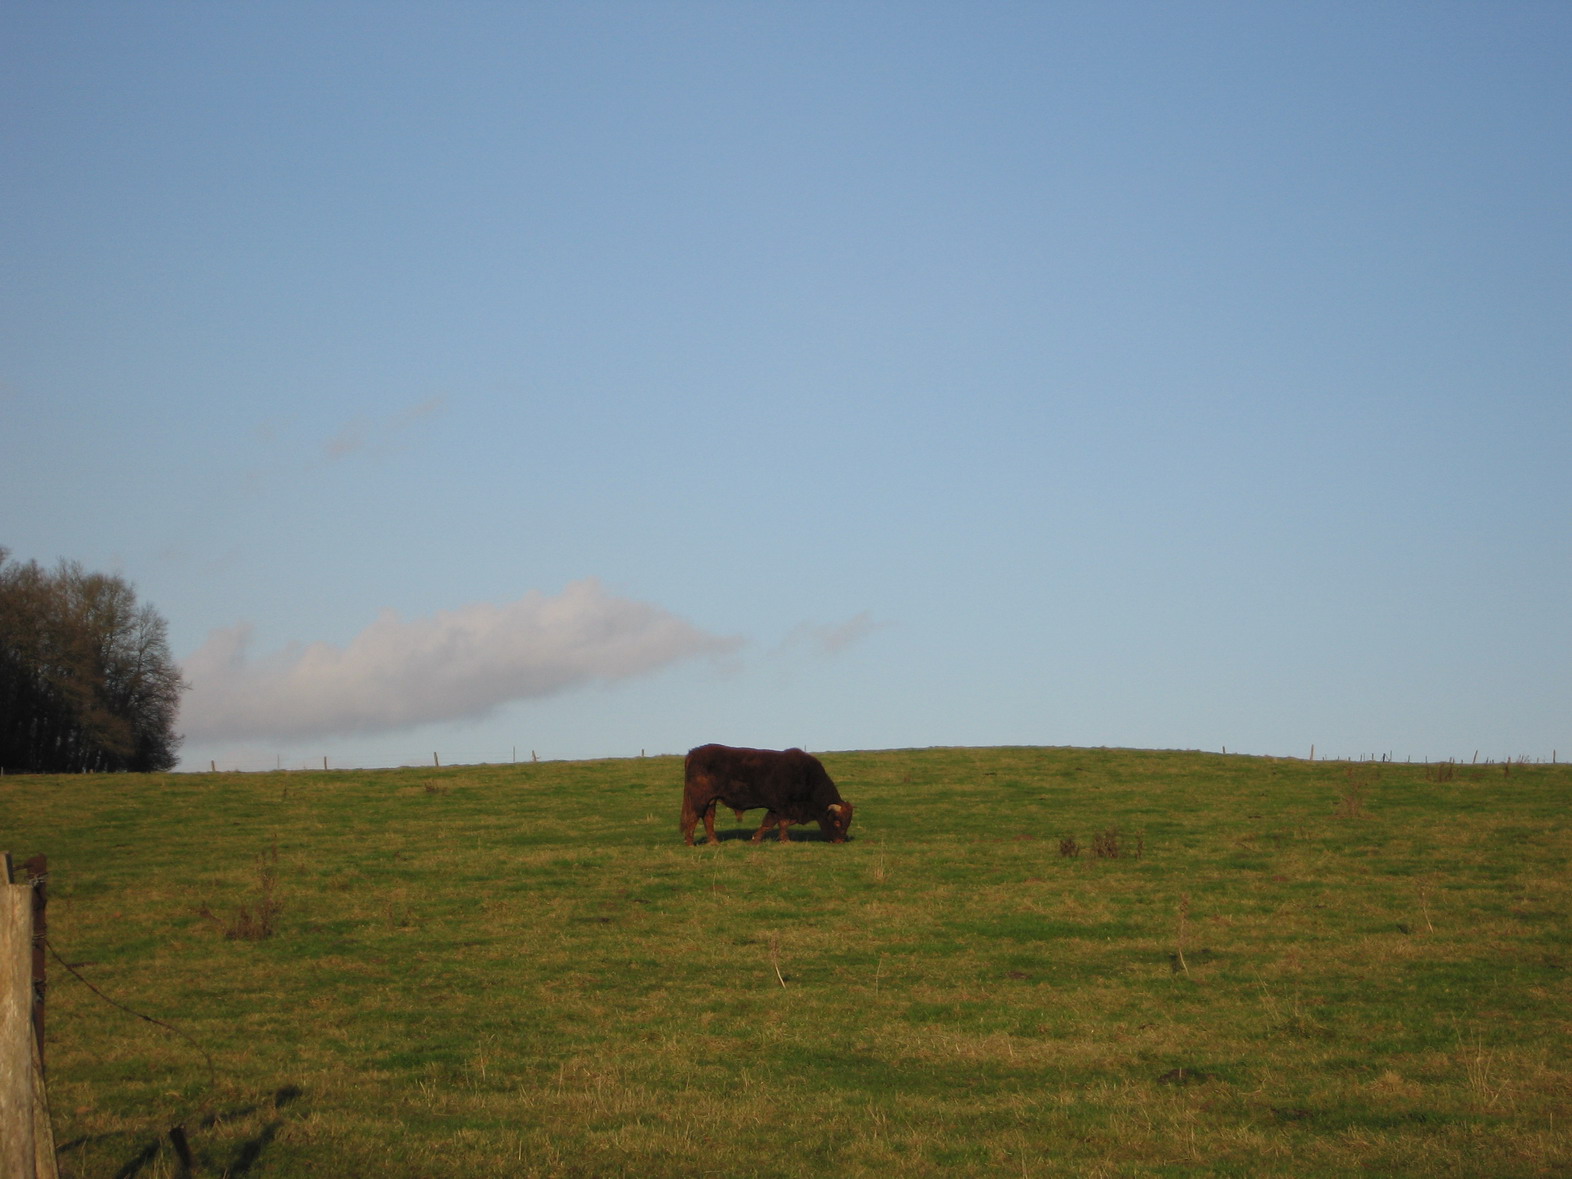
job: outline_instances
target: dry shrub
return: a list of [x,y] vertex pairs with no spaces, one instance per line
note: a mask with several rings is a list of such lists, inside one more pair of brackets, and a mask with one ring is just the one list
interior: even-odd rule
[[282,906],[276,894],[278,879],[278,853],[276,845],[257,857],[258,886],[256,897],[251,903],[242,903],[229,920],[220,919],[205,902],[199,911],[200,916],[217,924],[223,931],[225,938],[231,940],[259,941],[267,939],[275,933]]
[[1140,858],[1144,852],[1144,836],[1136,835],[1133,845],[1124,837],[1115,826],[1094,836],[1093,853],[1099,858],[1118,858],[1125,856]]
[[1339,795],[1337,812],[1340,817],[1350,819],[1357,819],[1365,817],[1365,802],[1370,784],[1379,778],[1379,771],[1365,769],[1361,767],[1349,766],[1345,771],[1345,784]]

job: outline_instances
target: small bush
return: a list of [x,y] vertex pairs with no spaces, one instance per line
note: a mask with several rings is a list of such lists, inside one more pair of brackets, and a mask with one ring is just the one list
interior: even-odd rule
[[[1133,841],[1121,834],[1117,827],[1112,827],[1093,835],[1092,851],[1097,858],[1140,858],[1144,851],[1144,836],[1136,835]],[[1060,857],[1078,858],[1084,849],[1073,835],[1065,835],[1060,838],[1058,846]]]
[[1340,817],[1350,819],[1357,819],[1365,817],[1365,801],[1370,783],[1379,779],[1379,772],[1373,770],[1367,771],[1355,766],[1348,766],[1345,772],[1345,784],[1339,795],[1337,812]]
[[269,851],[258,856],[257,864],[258,876],[257,896],[253,902],[241,904],[227,922],[215,914],[205,903],[199,911],[200,915],[220,926],[227,940],[261,941],[271,937],[276,930],[282,906],[276,895],[278,876],[278,852],[275,844]]
[[1117,828],[1113,827],[1094,836],[1093,851],[1098,858],[1120,858],[1124,856],[1140,858],[1144,852],[1144,837],[1137,835],[1132,845],[1123,837]]

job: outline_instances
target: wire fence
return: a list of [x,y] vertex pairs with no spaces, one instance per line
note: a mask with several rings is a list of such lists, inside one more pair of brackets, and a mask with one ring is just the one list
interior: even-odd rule
[[[591,755],[513,746],[505,749],[485,748],[442,750],[404,755],[356,755],[343,752],[311,755],[243,753],[183,760],[179,772],[239,772],[244,773],[349,771],[406,768],[528,764],[550,761],[581,761],[682,755],[686,751],[645,749]],[[1559,750],[1553,749],[1548,757],[1525,754],[1492,756],[1475,749],[1471,755],[1398,755],[1393,751],[1331,755],[1312,745],[1305,760],[1314,762],[1431,765],[1522,766],[1538,764],[1559,764]],[[1220,747],[1221,754],[1234,756],[1284,756],[1247,753],[1235,748],[1231,755],[1227,746]]]
[[407,755],[360,755],[341,753],[303,755],[297,754],[222,754],[182,760],[177,772],[206,773],[323,772],[410,768],[444,768],[460,766],[537,764],[541,762],[636,758],[678,755],[668,751],[640,750],[591,756],[581,756],[522,747],[506,749],[473,749],[439,750]]

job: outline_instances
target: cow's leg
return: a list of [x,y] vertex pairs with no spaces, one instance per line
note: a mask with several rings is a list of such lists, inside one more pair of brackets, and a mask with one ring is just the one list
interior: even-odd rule
[[715,818],[717,805],[716,801],[711,801],[704,812],[704,821],[708,844],[719,844],[715,829]]
[[700,817],[691,799],[685,796],[682,807],[680,825],[680,829],[686,844],[692,846],[694,842],[694,832]]
[[788,827],[792,821],[785,815],[770,810],[752,838],[753,843],[761,842],[766,832],[772,825],[778,828],[780,842],[789,842]]

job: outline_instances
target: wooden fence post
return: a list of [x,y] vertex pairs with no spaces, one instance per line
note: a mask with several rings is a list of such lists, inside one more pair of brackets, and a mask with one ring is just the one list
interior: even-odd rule
[[11,884],[13,869],[10,853],[4,853],[0,882],[0,1174],[26,1179],[57,1179],[56,1159],[43,1072],[43,951],[46,858],[36,855],[26,865],[31,879],[27,883]]
[[32,911],[33,919],[32,942],[33,1024],[40,1068],[44,1068],[45,1025],[47,990],[47,899],[48,863],[46,855],[38,854],[27,860],[24,866],[27,876],[27,882],[32,888]]
[[33,1103],[32,946],[32,889],[25,885],[12,885],[8,869],[0,886],[0,974],[0,1174],[28,1179],[35,1178],[35,1136]]

